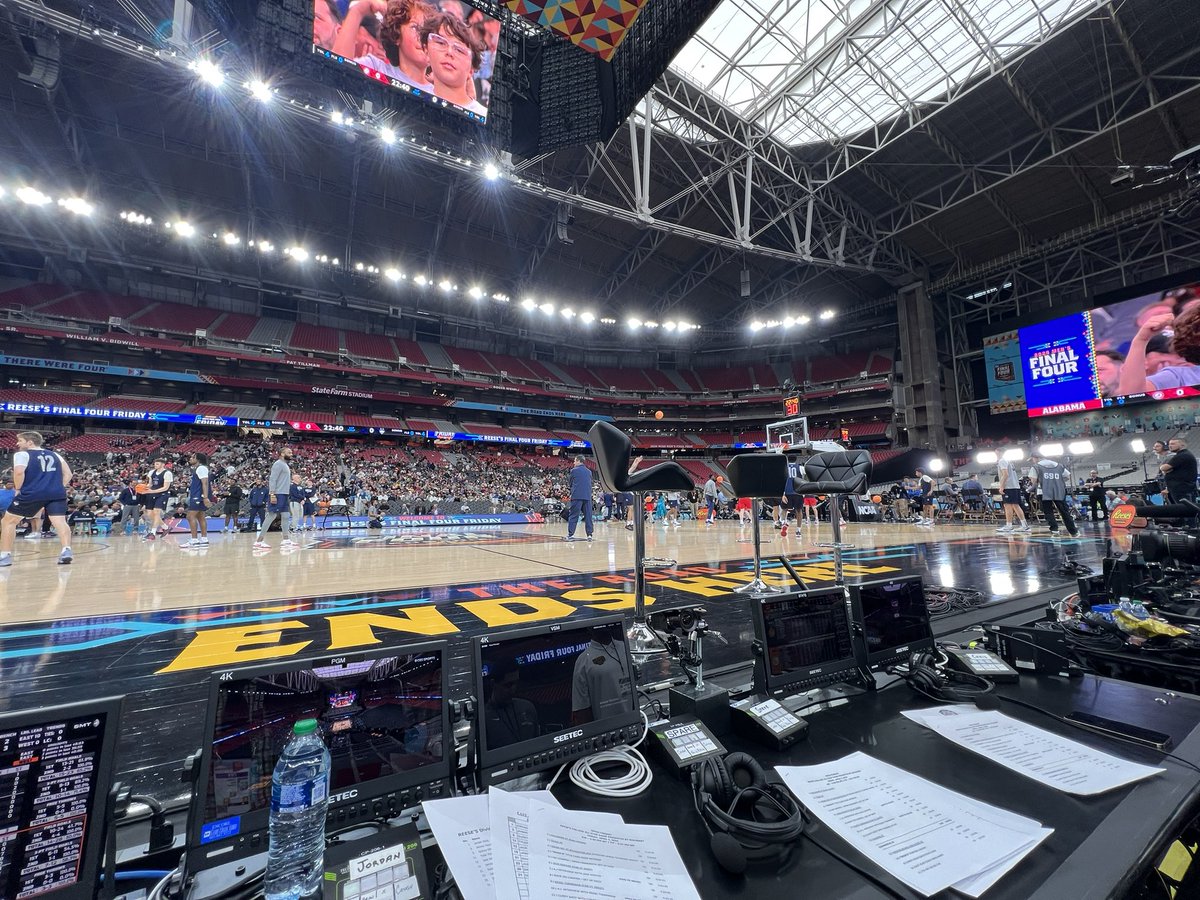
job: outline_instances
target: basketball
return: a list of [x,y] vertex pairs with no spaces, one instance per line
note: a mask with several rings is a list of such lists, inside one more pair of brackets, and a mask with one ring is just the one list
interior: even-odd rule
[[655,420],[662,420],[664,417],[664,412],[661,410],[657,410],[654,414]]
[[135,494],[141,494],[145,493],[148,489],[148,485],[143,483],[138,483],[135,488]]
[[724,480],[723,476],[719,475],[716,478],[716,482],[718,485],[723,484]]

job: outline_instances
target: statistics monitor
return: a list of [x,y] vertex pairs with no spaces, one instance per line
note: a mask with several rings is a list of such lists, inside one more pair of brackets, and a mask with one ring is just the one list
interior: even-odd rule
[[45,898],[49,900],[91,900],[97,893],[119,726],[121,698],[105,699],[0,715],[0,898]]
[[752,607],[756,641],[754,693],[784,696],[850,679],[856,674],[859,664],[853,641],[845,593],[839,588],[757,599]]

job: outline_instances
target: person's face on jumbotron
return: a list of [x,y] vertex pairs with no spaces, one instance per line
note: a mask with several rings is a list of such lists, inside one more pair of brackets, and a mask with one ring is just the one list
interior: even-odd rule
[[313,41],[319,46],[325,49],[332,49],[340,24],[333,14],[328,0],[315,0],[314,15],[314,28]]
[[1121,364],[1111,357],[1103,354],[1096,354],[1096,364],[1097,376],[1100,383],[1102,395],[1107,396],[1117,395],[1121,371]]
[[429,58],[425,48],[421,45],[420,32],[426,18],[418,8],[414,7],[412,17],[408,23],[401,27],[397,46],[402,65],[408,68],[418,68],[423,70],[429,66]]
[[439,32],[429,35],[427,45],[429,60],[434,80],[452,89],[461,89],[471,74],[472,50],[444,27]]

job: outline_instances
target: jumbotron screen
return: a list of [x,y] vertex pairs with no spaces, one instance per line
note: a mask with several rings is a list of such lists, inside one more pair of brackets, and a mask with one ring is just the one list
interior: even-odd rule
[[313,51],[334,62],[352,66],[367,78],[388,85],[418,100],[451,110],[481,123],[486,122],[492,79],[496,63],[501,21],[459,0],[313,0]]
[[1026,409],[1030,417],[1049,416],[1140,403],[1200,396],[1200,282],[1192,282],[1018,329],[1006,335],[997,335],[984,342],[992,410],[999,412]]

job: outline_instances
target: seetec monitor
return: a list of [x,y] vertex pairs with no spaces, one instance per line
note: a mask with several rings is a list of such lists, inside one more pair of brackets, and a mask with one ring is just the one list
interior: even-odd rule
[[483,781],[495,784],[637,739],[643,728],[636,700],[636,678],[625,641],[622,619],[614,617],[569,626],[551,625],[506,634],[482,636],[475,641],[475,660],[480,692],[478,728],[479,750]]
[[914,576],[850,585],[850,591],[853,622],[861,631],[865,653],[864,665],[874,672],[893,664],[906,662],[911,653],[934,648],[934,640],[921,577]]
[[853,641],[845,594],[839,589],[817,590],[756,600],[752,609],[758,652],[755,670],[755,693],[776,696],[787,695],[855,678],[859,664]]
[[97,893],[97,880],[105,842],[105,834],[122,698],[105,699],[0,715],[0,898],[46,898],[50,900],[91,900]]
[[453,743],[446,696],[448,677],[444,642],[419,646],[396,647],[327,658],[292,661],[213,674],[198,783],[189,820],[189,871],[196,871],[266,851],[273,770],[297,720],[315,718],[331,755],[329,828],[393,816],[425,799],[450,795]]

